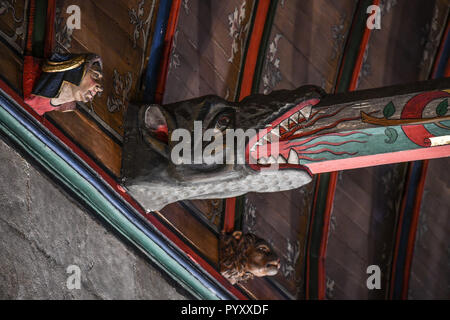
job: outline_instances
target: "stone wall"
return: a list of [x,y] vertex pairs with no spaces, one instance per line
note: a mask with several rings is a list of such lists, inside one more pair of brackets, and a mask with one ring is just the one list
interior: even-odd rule
[[[191,297],[184,289],[155,266],[140,252],[118,237],[116,233],[102,221],[77,203],[46,176],[25,160],[12,148],[0,139],[0,299],[183,299]],[[71,273],[67,273],[68,265],[77,265],[81,271],[81,289],[68,289],[66,283]]]

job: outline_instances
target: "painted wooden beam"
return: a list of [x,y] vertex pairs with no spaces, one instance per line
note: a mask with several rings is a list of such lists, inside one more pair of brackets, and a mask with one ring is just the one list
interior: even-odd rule
[[359,91],[328,96],[312,108],[310,119],[299,121],[297,131],[291,128],[289,132],[282,133],[282,138],[292,139],[280,147],[280,154],[294,146],[301,163],[314,174],[386,164],[445,157],[450,156],[450,146],[448,140],[450,133],[448,102],[450,95],[450,77],[411,84]]
[[[408,165],[408,170],[404,193],[398,215],[398,221],[392,262],[388,296],[389,299],[400,299],[404,300],[408,299],[408,292],[410,277],[415,245],[415,236],[416,236],[424,188],[429,160],[410,162]],[[434,60],[434,65],[432,78],[450,77],[446,72],[446,65],[449,65],[450,46],[449,23],[448,23],[442,38],[438,51]],[[447,23],[449,17],[447,15]]]
[[[306,299],[317,299],[322,300],[326,298],[326,281],[325,260],[328,238],[329,226],[336,187],[339,167],[335,168],[328,168],[322,172],[317,176],[313,204],[311,212],[310,224],[306,256],[305,295]],[[335,93],[351,91],[355,90],[362,65],[364,53],[368,43],[371,31],[370,29],[366,28],[367,12],[367,6],[379,4],[379,0],[361,0],[356,7],[351,27],[346,42],[339,68],[338,76],[335,85]]]

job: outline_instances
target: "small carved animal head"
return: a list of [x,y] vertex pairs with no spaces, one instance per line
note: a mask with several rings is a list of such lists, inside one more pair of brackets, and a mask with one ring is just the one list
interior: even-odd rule
[[277,274],[280,267],[280,260],[266,241],[252,234],[243,234],[239,230],[230,235],[223,235],[220,243],[219,262],[221,274],[229,280],[233,284],[255,277],[273,276]]

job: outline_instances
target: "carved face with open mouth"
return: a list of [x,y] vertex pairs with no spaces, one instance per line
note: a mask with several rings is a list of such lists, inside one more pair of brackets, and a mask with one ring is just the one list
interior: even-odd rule
[[[274,192],[297,188],[311,181],[311,176],[308,170],[299,163],[302,158],[297,138],[304,130],[304,126],[315,112],[313,106],[317,104],[325,93],[317,86],[307,86],[292,90],[275,91],[268,95],[252,95],[237,103],[226,101],[216,96],[207,96],[166,105],[155,105],[130,108],[126,116],[122,176],[125,184],[136,199],[149,210],[159,210],[168,203],[190,199],[213,199],[234,197],[250,192]],[[200,142],[195,140],[200,122],[200,137],[209,129],[219,130],[219,135],[226,136],[223,140],[225,149],[231,149],[236,158],[244,161],[205,163],[176,163],[172,156],[181,141],[174,138],[174,131],[181,129],[189,136],[189,154],[199,146],[200,153],[206,150],[209,144],[200,138]],[[238,143],[228,145],[227,134],[228,129],[240,130],[247,133],[245,139],[241,139],[241,148]]]
[[233,284],[255,277],[275,276],[278,273],[281,266],[280,259],[268,242],[254,234],[248,233],[244,234],[240,231],[234,231],[231,235],[221,234],[219,245],[219,266],[221,274],[224,276]]
[[247,159],[251,168],[255,170],[276,165],[278,169],[303,169],[299,162],[303,155],[299,155],[300,149],[293,136],[304,128],[304,123],[310,119],[313,105],[317,104],[320,100],[317,98],[312,98],[295,105],[288,111],[284,113],[272,122],[263,130],[252,139],[250,141],[247,147]]
[[249,252],[248,257],[248,264],[247,268],[252,274],[258,277],[273,276],[277,274],[280,268],[280,260],[271,247],[262,239],[257,239],[259,240],[256,244],[254,248]]

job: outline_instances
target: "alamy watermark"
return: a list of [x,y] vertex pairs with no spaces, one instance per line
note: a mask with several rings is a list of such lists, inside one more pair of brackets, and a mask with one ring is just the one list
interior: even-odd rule
[[379,6],[377,5],[371,5],[367,7],[366,13],[370,14],[370,15],[367,20],[366,23],[367,28],[371,30],[376,29],[381,29],[381,10]]
[[69,274],[66,281],[66,285],[67,289],[71,290],[76,289],[81,289],[81,270],[79,266],[75,265],[69,265],[66,270],[66,273]]
[[[216,128],[209,128],[203,131],[203,126],[201,121],[194,121],[194,127],[193,134],[188,130],[181,128],[175,129],[172,133],[170,138],[172,142],[177,142],[173,147],[171,151],[171,160],[175,165],[188,164],[204,164],[208,165],[217,164],[257,164],[259,159],[265,159],[264,164],[276,166],[279,155],[279,134],[275,134],[272,130],[266,129],[257,130],[253,129],[227,129],[223,131]],[[250,142],[250,149],[246,148]]]
[[381,289],[381,270],[379,266],[377,265],[371,265],[367,267],[366,273],[370,275],[366,281],[366,285],[369,290],[380,289]]
[[77,5],[71,5],[67,7],[66,13],[71,15],[67,18],[66,24],[68,29],[81,29],[81,11],[79,6]]

